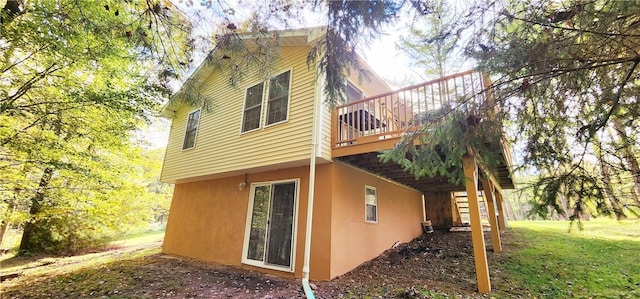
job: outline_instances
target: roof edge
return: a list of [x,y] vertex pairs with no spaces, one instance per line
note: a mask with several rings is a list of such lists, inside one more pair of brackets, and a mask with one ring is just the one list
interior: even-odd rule
[[[172,118],[175,112],[184,102],[178,99],[184,92],[185,86],[189,83],[198,80],[207,64],[209,58],[217,51],[217,46],[213,46],[215,47],[207,54],[203,60],[188,77],[187,79],[182,82],[179,89],[171,95],[169,101],[162,106],[158,114],[159,116],[167,118]],[[270,36],[275,33],[278,33],[279,38],[290,38],[303,36],[307,37],[305,45],[312,44],[316,42],[326,34],[326,26],[318,26],[314,27],[310,27],[289,29],[277,30],[272,30],[267,32]],[[251,38],[255,36],[254,33],[248,32],[246,33],[240,33],[238,37],[245,39]],[[269,37],[265,34],[263,34],[265,39]]]

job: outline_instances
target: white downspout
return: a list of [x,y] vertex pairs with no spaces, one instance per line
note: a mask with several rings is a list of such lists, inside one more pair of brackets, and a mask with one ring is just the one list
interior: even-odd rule
[[321,98],[318,91],[314,100],[313,121],[310,164],[308,197],[307,206],[307,212],[304,250],[303,271],[302,286],[306,297],[310,299],[316,299],[309,284],[310,262],[311,240],[312,228],[313,210],[315,187],[316,161],[318,143],[320,114]]
[[422,205],[423,222],[424,224],[427,220],[426,210],[425,203],[425,197],[424,192],[421,197]]

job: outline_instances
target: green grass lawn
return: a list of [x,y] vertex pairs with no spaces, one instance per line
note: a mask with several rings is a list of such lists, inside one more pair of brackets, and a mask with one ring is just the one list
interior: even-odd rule
[[580,230],[574,225],[571,230],[568,222],[533,221],[511,222],[511,228],[505,245],[506,251],[497,264],[489,266],[499,271],[494,280],[495,295],[508,297],[515,295],[544,298],[640,298],[640,221],[632,220],[619,222],[611,220],[592,220],[584,223],[584,230]]

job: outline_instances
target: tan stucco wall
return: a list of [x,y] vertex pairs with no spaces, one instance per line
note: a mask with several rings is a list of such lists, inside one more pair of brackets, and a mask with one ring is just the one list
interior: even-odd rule
[[[163,252],[218,263],[243,267],[286,277],[302,277],[305,229],[307,209],[309,166],[247,175],[247,186],[242,190],[238,190],[238,185],[244,180],[244,176],[240,176],[186,183],[176,184],[163,245]],[[295,274],[241,265],[246,220],[251,183],[273,181],[300,178],[299,188],[298,211],[295,251]],[[326,279],[329,275],[330,245],[330,224],[325,220],[330,219],[331,181],[327,174],[331,164],[317,165],[315,205],[312,244],[313,248],[311,263],[311,279]]]
[[[246,268],[285,277],[302,277],[309,180],[309,166],[246,175],[248,185],[242,190],[237,189],[244,176],[238,176],[194,182],[176,184],[163,246],[163,252],[197,259]],[[317,164],[316,172],[310,276],[311,280],[328,280],[340,275],[377,256],[398,241],[408,242],[420,234],[422,215],[421,194],[411,189],[397,185],[341,163]],[[300,179],[295,247],[294,273],[271,270],[241,264],[250,188],[251,183],[280,180]],[[364,219],[364,190],[366,184],[377,188],[379,220],[377,224],[366,223]]]
[[[331,278],[344,274],[366,261],[373,259],[392,246],[397,241],[404,243],[410,241],[422,233],[422,210],[421,193],[411,189],[391,183],[385,180],[344,164],[338,162],[333,164],[333,188],[332,215],[332,243]],[[365,184],[377,188],[378,202],[378,223],[365,223]]]
[[[330,279],[330,275],[331,257],[332,253],[331,248],[331,212],[333,191],[331,186],[332,182],[331,172],[333,163],[316,165],[316,175],[312,232],[311,249],[310,272],[310,279],[315,280],[326,280]],[[301,219],[305,221],[301,225],[303,228],[306,221],[306,215],[301,215]],[[301,257],[304,253],[304,247],[300,246],[299,250]],[[305,193],[305,204],[309,194]],[[304,240],[300,239],[298,243],[303,244]],[[305,208],[304,213],[307,213]]]
[[238,190],[238,184],[242,181],[242,177],[232,177],[223,179],[177,184],[175,187],[163,245],[163,252],[185,256],[203,260],[210,260],[225,264],[237,264],[240,258],[243,240],[244,228],[240,223],[245,222],[248,199],[248,188],[242,191]]

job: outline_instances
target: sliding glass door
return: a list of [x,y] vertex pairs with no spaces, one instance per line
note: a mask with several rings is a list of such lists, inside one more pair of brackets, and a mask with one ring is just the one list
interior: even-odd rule
[[296,213],[298,180],[252,184],[251,189],[248,215],[245,242],[243,253],[243,263],[264,267],[288,270],[293,270],[292,263],[295,227],[295,217]]

